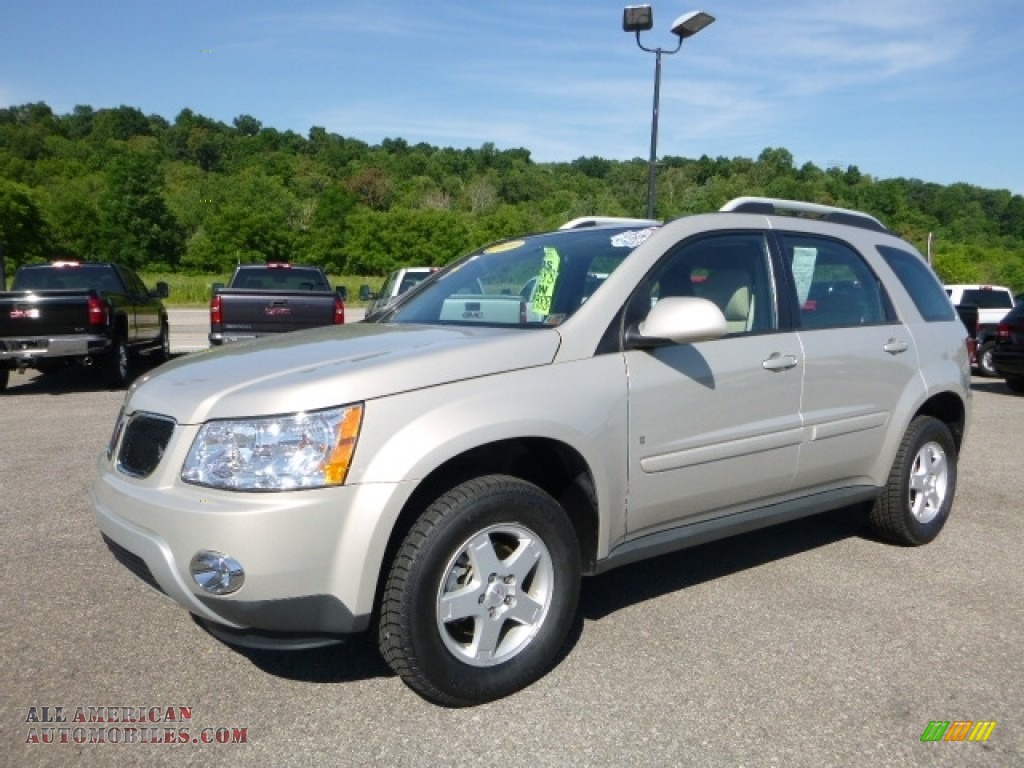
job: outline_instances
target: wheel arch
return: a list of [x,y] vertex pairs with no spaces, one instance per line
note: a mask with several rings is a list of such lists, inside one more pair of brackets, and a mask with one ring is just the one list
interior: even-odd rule
[[958,453],[961,449],[966,430],[967,412],[966,406],[961,397],[954,393],[946,391],[933,395],[920,406],[914,415],[926,415],[934,417],[946,424],[953,436]]
[[391,530],[378,575],[374,601],[375,611],[379,609],[382,593],[391,565],[402,542],[426,507],[448,490],[472,478],[494,474],[508,475],[534,484],[554,498],[564,509],[576,534],[579,545],[583,573],[592,572],[597,558],[599,519],[592,471],[581,454],[571,446],[551,438],[533,437],[517,437],[497,441],[475,447],[452,457],[434,469],[420,481],[403,506]]

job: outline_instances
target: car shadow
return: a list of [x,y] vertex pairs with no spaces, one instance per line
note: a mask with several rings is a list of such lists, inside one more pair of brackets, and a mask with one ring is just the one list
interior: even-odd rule
[[[7,388],[0,397],[10,397],[22,395],[61,395],[69,393],[118,391],[118,388],[108,386],[103,380],[99,370],[95,366],[70,365],[44,374],[31,368],[21,373],[11,371]],[[159,366],[145,358],[133,360],[131,371],[133,381],[144,374],[155,369]],[[172,355],[171,359],[180,356]]]
[[999,378],[984,378],[972,377],[971,389],[975,391],[1020,397],[1019,393],[1014,393],[1007,385],[1005,379]]
[[[360,635],[355,635],[335,645],[303,650],[267,650],[228,646],[232,650],[247,659],[262,671],[280,678],[299,682],[320,683],[345,683],[395,675],[377,651],[374,632],[367,632]],[[203,624],[197,622],[201,629]]]
[[[627,607],[689,587],[717,579],[852,537],[871,537],[866,525],[865,505],[857,505],[634,563],[583,581],[579,606],[567,639],[555,661],[555,667],[570,654],[580,639],[587,621],[599,621]],[[315,683],[341,683],[395,675],[377,651],[375,634],[372,630],[333,646],[297,651],[260,650],[228,646],[266,673],[290,680]]]
[[859,504],[837,510],[769,527],[631,564],[585,580],[580,601],[580,618],[593,621],[600,620],[624,608],[690,587],[763,565],[852,537],[872,538],[866,523],[867,506]]

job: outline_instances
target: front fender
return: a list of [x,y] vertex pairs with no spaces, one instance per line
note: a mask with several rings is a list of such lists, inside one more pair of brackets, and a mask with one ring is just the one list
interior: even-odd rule
[[[362,429],[347,483],[351,484],[412,482],[414,486],[447,462],[480,447],[515,438],[544,438],[563,443],[578,452],[590,468],[600,509],[599,557],[607,551],[608,543],[623,536],[626,486],[626,377],[621,355],[607,355],[574,362],[541,366],[456,382],[367,402]],[[399,511],[392,511],[382,523],[393,525]]]

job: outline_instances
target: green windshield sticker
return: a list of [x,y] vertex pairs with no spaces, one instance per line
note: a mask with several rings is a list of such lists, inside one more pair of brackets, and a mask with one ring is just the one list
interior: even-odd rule
[[560,257],[558,251],[551,247],[544,247],[544,259],[532,300],[532,311],[537,314],[547,316],[550,312],[555,284],[558,276],[560,265]]

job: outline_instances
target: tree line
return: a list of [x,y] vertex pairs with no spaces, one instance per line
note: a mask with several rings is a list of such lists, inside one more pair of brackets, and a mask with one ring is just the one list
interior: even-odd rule
[[[568,219],[586,215],[639,216],[646,210],[647,162],[642,158],[619,162],[591,156],[560,163],[534,163],[528,149],[498,150],[494,144],[458,149],[388,138],[376,146],[313,126],[306,135],[267,127],[251,115],[239,115],[228,125],[184,109],[172,121],[126,106],[102,110],[82,105],[61,116],[42,102],[0,109],[0,240],[10,272],[20,264],[57,257],[118,261],[144,271],[220,273],[240,262],[274,260],[319,264],[333,274],[379,275],[405,265],[439,265],[494,239],[555,227]],[[1024,290],[1024,196],[963,184],[941,185],[916,179],[878,179],[853,166],[820,168],[809,162],[798,167],[786,148],[765,148],[757,158],[664,157],[658,170],[658,218],[712,211],[734,196],[761,195],[817,202],[868,211],[925,252],[933,235],[935,269],[946,282],[992,282]]]

